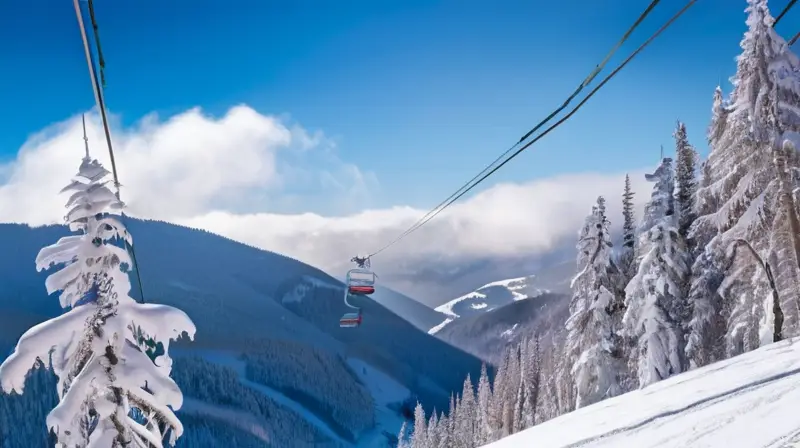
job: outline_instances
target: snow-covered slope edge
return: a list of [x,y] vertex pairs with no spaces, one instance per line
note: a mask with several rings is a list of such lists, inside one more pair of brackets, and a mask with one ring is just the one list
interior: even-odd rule
[[516,301],[489,312],[455,320],[452,324],[447,325],[435,334],[436,337],[480,358],[485,361],[500,366],[506,346],[520,343],[520,340],[538,333],[542,343],[550,343],[555,332],[563,328],[569,315],[569,295],[554,293],[545,293],[532,300]]
[[734,447],[790,448],[800,441],[800,421],[796,417],[796,407],[800,400],[800,345],[797,338],[767,346],[745,354],[670,378],[643,389],[631,392],[567,414],[486,446],[493,448],[527,447],[552,448],[571,446],[590,447],[635,447],[639,448]]
[[502,280],[489,283],[467,294],[463,295],[435,308],[436,311],[445,315],[446,319],[429,330],[429,334],[435,334],[455,319],[471,317],[478,314],[486,313],[513,302],[539,296],[550,291],[538,288],[534,283],[535,275],[530,276]]

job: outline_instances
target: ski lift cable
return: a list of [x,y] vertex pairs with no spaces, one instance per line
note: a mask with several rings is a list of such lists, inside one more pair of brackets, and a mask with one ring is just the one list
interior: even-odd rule
[[800,38],[800,32],[798,32],[789,40],[788,45],[791,46]]
[[[102,71],[105,65],[101,50],[97,24],[94,13],[93,0],[87,0],[91,22],[93,27],[95,44],[97,48],[103,80],[102,86],[97,77],[97,72],[79,2],[79,0],[73,0],[75,10],[80,30],[91,81],[96,103],[100,113],[110,157],[115,189],[115,195],[121,203],[120,192],[120,184],[115,160],[103,93],[103,85],[105,85],[104,75]],[[124,240],[125,247],[131,256],[131,260],[133,265],[133,269],[136,273],[136,277],[141,297],[140,303],[145,303],[144,292],[139,267],[133,246]],[[121,214],[124,219],[125,215],[123,211]]]
[[93,32],[95,39],[94,39],[98,57],[98,64],[100,68],[100,77],[101,85],[104,89],[106,85],[104,72],[105,66],[105,62],[100,44],[99,31],[95,16],[94,9],[93,0],[88,0],[88,6]]
[[[405,232],[385,246],[388,247],[403,238],[414,229],[430,215],[435,212],[460,193],[477,179],[510,153],[526,140],[531,135],[545,125],[568,106],[574,98],[576,98],[584,88],[588,86],[601,71],[616,52],[628,39],[633,32],[645,19],[661,0],[652,0],[645,10],[644,10],[605,57],[589,74],[562,104],[521,137],[518,141],[495,159],[481,171],[463,185],[457,190],[424,215]],[[384,249],[380,249],[369,256],[375,255]]]
[[[658,30],[619,65],[594,88],[590,91],[588,95],[567,114],[558,121],[549,127],[519,149],[497,166],[487,173],[466,189],[451,199],[442,207],[437,210],[420,223],[406,231],[402,236],[406,236],[431,220],[450,205],[494,173],[522,152],[573,116],[583,105],[642,51],[689,9],[698,0],[689,0],[682,9],[674,15]],[[402,238],[396,238],[394,241],[386,245],[374,253],[370,255],[370,257],[375,255],[390,247]]]
[[798,0],[790,0],[788,4],[787,5],[775,19],[772,25],[774,28],[780,20],[784,17],[795,4]]
[[[119,185],[118,174],[113,150],[102,88],[98,81],[96,74],[96,69],[88,38],[79,3],[79,0],[73,0],[73,2],[78,20],[88,66],[96,103],[100,112],[107,144],[108,146],[117,198],[119,199]],[[90,13],[93,16],[93,6],[90,7]],[[92,0],[87,2],[92,5]],[[99,41],[99,37],[96,37],[96,41]]]

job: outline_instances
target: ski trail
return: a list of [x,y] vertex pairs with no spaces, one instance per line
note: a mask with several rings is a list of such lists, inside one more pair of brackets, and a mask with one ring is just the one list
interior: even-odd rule
[[319,429],[320,431],[331,439],[345,446],[353,446],[352,442],[344,439],[338,434],[325,422],[307,408],[276,390],[268,386],[248,380],[246,377],[246,362],[237,358],[235,354],[227,352],[211,351],[193,351],[210,362],[232,368],[236,373],[240,383],[265,395],[277,403],[291,410],[301,416],[307,421]]
[[236,427],[269,444],[270,442],[269,430],[263,424],[263,420],[251,413],[243,410],[229,408],[219,405],[212,404],[190,397],[185,397],[180,412],[191,414],[200,414],[208,416],[224,421],[232,426]]

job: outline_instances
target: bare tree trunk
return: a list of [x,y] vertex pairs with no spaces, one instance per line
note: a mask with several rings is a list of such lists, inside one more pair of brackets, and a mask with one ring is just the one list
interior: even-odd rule
[[771,267],[757,252],[748,241],[741,239],[734,240],[734,246],[732,260],[735,259],[738,247],[742,245],[746,247],[766,273],[768,281],[772,291],[774,320],[773,325],[773,342],[778,342],[783,339],[782,330],[784,319],[784,315],[781,307],[779,293],[775,283]]

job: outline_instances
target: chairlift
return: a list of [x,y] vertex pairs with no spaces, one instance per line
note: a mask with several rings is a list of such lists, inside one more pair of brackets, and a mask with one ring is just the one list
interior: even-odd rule
[[344,302],[346,306],[357,311],[346,313],[340,318],[340,327],[345,328],[359,327],[362,322],[362,316],[360,308],[351,304],[348,300],[349,296],[367,296],[375,292],[374,286],[377,276],[367,268],[369,265],[369,257],[355,257],[351,261],[355,261],[359,268],[354,268],[347,272],[346,279],[346,286],[344,292]]
[[345,313],[340,319],[340,327],[345,328],[350,328],[357,327],[361,324],[362,320],[362,316],[360,310],[355,313]]
[[348,271],[346,280],[348,293],[352,295],[369,295],[375,292],[374,286],[376,277],[372,271],[362,268],[355,268]]

